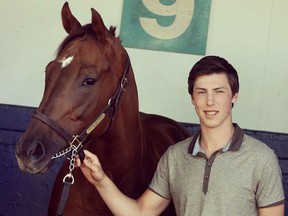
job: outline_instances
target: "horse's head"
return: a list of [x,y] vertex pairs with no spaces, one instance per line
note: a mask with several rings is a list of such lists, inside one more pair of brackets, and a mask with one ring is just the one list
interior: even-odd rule
[[55,154],[69,146],[69,142],[75,145],[79,142],[74,143],[72,135],[79,135],[80,139],[85,139],[93,134],[95,136],[100,136],[106,131],[110,124],[111,119],[117,109],[118,103],[126,84],[126,77],[130,67],[129,57],[122,46],[119,38],[115,37],[115,27],[110,27],[109,31],[105,26],[100,15],[92,8],[92,20],[90,24],[82,26],[70,11],[67,1],[62,8],[62,20],[65,31],[69,34],[59,47],[58,52],[55,59],[48,64],[46,68],[45,87],[42,100],[27,129],[19,141],[16,146],[16,154],[19,166],[22,170],[33,173],[43,172],[48,169],[53,160],[51,160]]

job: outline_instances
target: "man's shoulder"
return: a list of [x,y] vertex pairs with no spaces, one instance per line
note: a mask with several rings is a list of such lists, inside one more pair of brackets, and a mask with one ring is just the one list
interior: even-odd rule
[[274,150],[269,147],[268,145],[261,141],[253,137],[246,134],[244,136],[242,145],[242,149],[250,152],[254,154],[254,155],[258,155],[260,157],[266,156],[264,157],[266,158],[270,156],[270,157],[274,157],[276,156]]
[[245,134],[244,133],[243,142],[242,144],[246,147],[258,149],[263,149],[265,151],[271,151],[272,149],[265,143],[249,135]]

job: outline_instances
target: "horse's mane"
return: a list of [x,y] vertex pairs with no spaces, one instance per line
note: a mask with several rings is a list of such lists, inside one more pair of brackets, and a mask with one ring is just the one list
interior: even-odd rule
[[[92,26],[91,24],[87,24],[83,26],[82,26],[71,33],[67,36],[59,46],[57,50],[57,57],[59,54],[69,42],[73,41],[74,39],[82,36],[86,34],[96,35],[92,28]],[[112,36],[116,37],[115,33],[116,31],[116,27],[114,26],[110,26],[109,31]]]

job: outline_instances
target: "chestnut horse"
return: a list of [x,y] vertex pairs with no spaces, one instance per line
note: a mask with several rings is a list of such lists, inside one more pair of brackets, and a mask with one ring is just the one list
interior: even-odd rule
[[[182,125],[171,119],[157,115],[146,114],[139,111],[137,90],[132,68],[129,58],[118,37],[115,37],[115,27],[106,28],[101,17],[96,10],[92,9],[92,20],[90,24],[82,26],[72,14],[66,1],[62,9],[62,24],[68,35],[60,45],[55,59],[46,66],[45,88],[42,100],[26,130],[16,145],[16,154],[19,166],[24,171],[32,173],[42,173],[49,169],[55,157],[70,153],[73,158],[81,146],[97,154],[107,175],[112,179],[122,192],[133,198],[139,197],[148,186],[156,168],[158,161],[168,146],[186,138],[190,135]],[[75,169],[72,175],[67,175],[73,180],[64,210],[64,215],[82,215],[104,216],[112,215],[96,190],[85,178],[79,169]],[[48,210],[49,215],[57,215],[57,210],[63,187],[63,177],[73,169],[73,165],[66,160],[55,180]],[[176,215],[171,207],[162,215]]]

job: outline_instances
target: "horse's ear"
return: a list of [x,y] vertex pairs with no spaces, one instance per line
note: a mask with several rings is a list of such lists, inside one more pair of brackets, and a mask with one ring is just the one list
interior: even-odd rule
[[61,11],[62,19],[62,23],[65,30],[68,34],[69,34],[76,29],[80,27],[81,27],[81,25],[77,19],[73,16],[69,7],[69,6],[68,2],[65,2],[62,8],[62,13]]
[[93,29],[96,34],[96,35],[100,40],[104,42],[109,34],[109,32],[105,25],[104,24],[102,19],[100,15],[95,9],[91,8],[92,16],[92,20],[91,24]]

